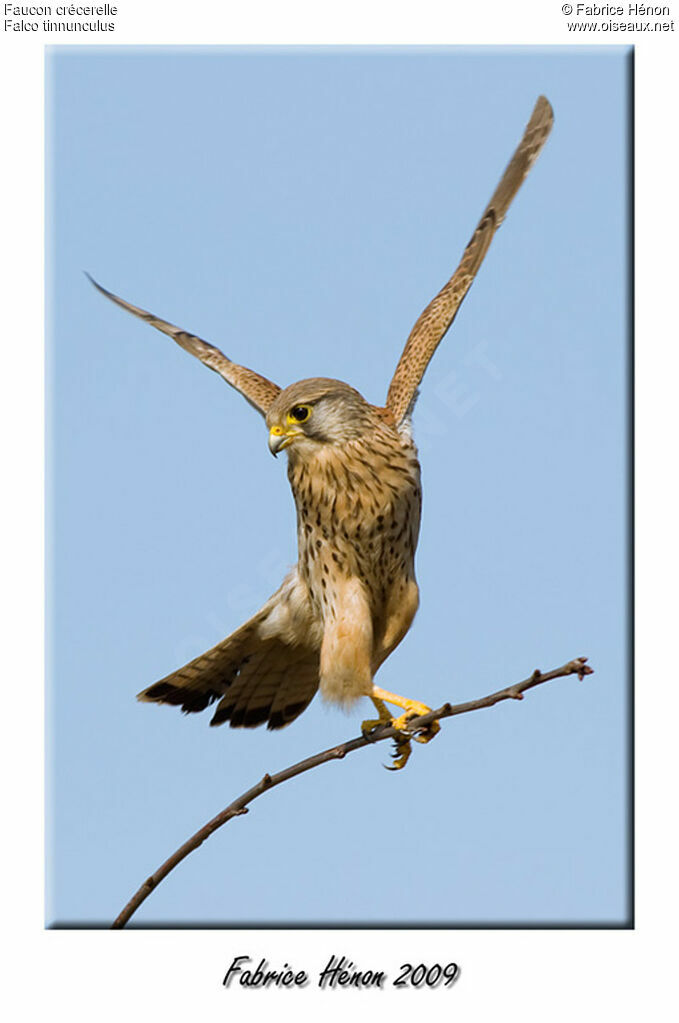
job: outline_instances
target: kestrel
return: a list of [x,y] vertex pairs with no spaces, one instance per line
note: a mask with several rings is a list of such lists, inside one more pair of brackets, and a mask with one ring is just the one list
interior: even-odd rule
[[[210,344],[129,303],[92,281],[103,295],[166,334],[224,378],[266,419],[270,452],[288,451],[288,475],[297,510],[298,562],[260,611],[223,641],[139,694],[139,700],[179,705],[184,712],[198,712],[217,702],[210,725],[285,727],[306,709],[319,688],[324,699],[348,707],[366,695],[373,700],[381,722],[390,721],[399,731],[394,767],[403,767],[410,752],[410,737],[428,742],[439,729],[437,723],[413,736],[408,720],[429,712],[428,706],[375,686],[374,675],[409,630],[419,603],[414,564],[421,510],[420,466],[411,433],[411,417],[422,377],[437,347],[452,322],[513,199],[550,133],[554,117],[548,99],[539,97],[520,142],[452,277],[419,317],[410,334],[390,384],[384,408],[369,404],[355,388],[337,380],[321,378],[304,379],[283,389],[261,375],[235,363]],[[384,704],[399,707],[403,714],[393,719]],[[377,723],[364,721],[364,730]]]

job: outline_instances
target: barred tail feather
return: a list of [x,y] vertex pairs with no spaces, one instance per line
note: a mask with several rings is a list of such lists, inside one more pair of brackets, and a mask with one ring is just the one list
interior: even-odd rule
[[281,728],[293,721],[310,703],[319,686],[319,649],[296,640],[305,632],[295,627],[304,603],[297,576],[294,572],[278,591],[256,615],[223,641],[179,669],[139,693],[137,698],[144,702],[164,703],[181,707],[184,713],[200,712],[214,702],[219,701],[210,725],[219,725],[229,720],[231,727],[255,727],[266,722],[270,729]]

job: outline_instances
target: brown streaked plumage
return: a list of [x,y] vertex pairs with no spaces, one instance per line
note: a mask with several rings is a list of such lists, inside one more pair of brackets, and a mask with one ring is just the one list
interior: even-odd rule
[[85,274],[97,290],[116,304],[153,326],[173,339],[178,344],[218,374],[235,389],[240,392],[253,407],[263,415],[280,392],[281,388],[263,376],[230,360],[217,348],[195,335],[191,334],[144,310],[128,302],[104,288],[88,274]]
[[487,252],[494,235],[502,223],[510,205],[547,139],[553,124],[553,111],[547,99],[542,95],[537,101],[520,143],[510,161],[466,248],[459,265],[452,277],[426,308],[415,323],[398,364],[390,385],[386,405],[393,415],[396,423],[402,422],[416,397],[417,388],[438,345],[451,325]]
[[[178,705],[188,713],[216,704],[211,724],[252,727],[266,722],[269,728],[282,728],[305,710],[318,688],[326,699],[347,707],[364,695],[373,699],[381,720],[391,720],[403,733],[395,766],[403,766],[409,754],[408,717],[427,712],[426,706],[375,687],[374,674],[408,631],[418,607],[418,593],[414,565],[421,511],[420,469],[410,429],[410,417],[421,379],[438,344],[450,326],[513,199],[549,134],[554,119],[547,99],[539,97],[523,137],[451,279],[422,313],[412,330],[393,376],[384,409],[368,403],[355,389],[340,381],[315,377],[282,389],[264,377],[232,362],[211,345],[121,299],[92,281],[105,296],[165,333],[220,374],[266,418],[271,452],[288,449],[288,474],[297,510],[298,563],[258,613],[218,645],[139,694],[140,700]],[[394,722],[384,701],[400,706],[406,712]],[[418,737],[426,742],[438,731],[435,725]]]

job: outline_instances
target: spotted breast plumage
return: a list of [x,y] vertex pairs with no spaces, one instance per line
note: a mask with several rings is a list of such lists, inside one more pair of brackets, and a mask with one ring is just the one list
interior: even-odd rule
[[[411,433],[411,418],[419,384],[435,349],[450,326],[513,199],[551,130],[554,115],[547,100],[540,96],[522,138],[453,275],[415,323],[391,382],[385,407],[372,406],[350,385],[327,378],[306,379],[283,389],[257,373],[231,361],[216,347],[129,303],[92,281],[105,296],[165,333],[215,371],[240,392],[266,419],[271,453],[288,452],[288,475],[297,510],[298,563],[259,612],[222,642],[139,694],[140,700],[178,705],[188,713],[216,704],[210,723],[249,727],[267,723],[273,730],[289,724],[306,708],[319,688],[324,699],[347,707],[366,695],[373,701],[380,717],[364,723],[364,729],[389,720],[400,734],[394,766],[403,767],[410,753],[408,720],[429,711],[426,705],[376,687],[374,675],[409,630],[419,603],[414,561],[419,531],[422,493],[418,457]],[[438,730],[436,722],[413,737],[428,742]],[[397,705],[404,713],[393,719],[385,704]]]

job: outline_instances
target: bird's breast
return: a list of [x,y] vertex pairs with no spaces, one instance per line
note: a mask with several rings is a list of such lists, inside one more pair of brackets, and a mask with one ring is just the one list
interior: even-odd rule
[[421,506],[420,468],[414,446],[389,437],[369,444],[354,442],[341,447],[325,445],[314,458],[290,462],[289,476],[297,508],[300,574],[309,587],[313,603],[323,619],[333,616],[338,582],[348,578],[358,578],[366,589],[375,618],[380,619],[395,590],[414,580],[414,556],[418,538]]

